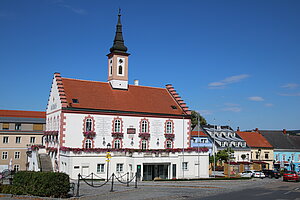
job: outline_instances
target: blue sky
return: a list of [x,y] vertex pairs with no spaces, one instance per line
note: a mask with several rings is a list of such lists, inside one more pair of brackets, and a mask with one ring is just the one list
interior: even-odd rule
[[59,72],[65,77],[101,81],[107,81],[107,54],[112,45],[117,19],[117,11],[120,6],[122,10],[123,35],[129,54],[129,81],[131,85],[134,79],[139,79],[140,85],[162,87],[169,83],[173,85],[191,109],[199,111],[211,124],[230,125],[235,129],[239,126],[242,130],[249,129],[300,129],[299,117],[300,107],[300,1],[284,0],[242,0],[231,1],[227,0],[206,1],[202,0],[177,1],[159,0],[144,1],[56,0],[0,0],[0,65],[1,71],[0,86],[1,92],[0,109],[35,110],[45,110],[54,72]]

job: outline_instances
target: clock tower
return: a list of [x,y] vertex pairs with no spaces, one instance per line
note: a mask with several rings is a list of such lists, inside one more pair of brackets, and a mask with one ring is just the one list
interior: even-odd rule
[[111,85],[113,89],[122,89],[127,90],[128,88],[128,56],[131,55],[125,52],[127,52],[127,48],[124,44],[124,42],[122,32],[121,15],[119,10],[118,18],[118,22],[116,26],[116,32],[114,40],[113,45],[110,49],[110,53],[106,56],[108,56],[108,81]]

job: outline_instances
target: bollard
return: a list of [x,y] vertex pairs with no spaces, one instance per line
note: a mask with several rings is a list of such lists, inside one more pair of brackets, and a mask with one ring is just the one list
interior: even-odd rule
[[127,172],[127,187],[129,187],[129,172]]
[[78,175],[78,179],[77,188],[76,197],[79,197],[79,192],[80,178],[80,172]]
[[93,181],[93,172],[91,173],[92,177],[91,175],[92,179],[92,186],[94,186]]
[[137,188],[137,171],[135,174],[135,188]]
[[114,176],[115,176],[113,172],[112,177],[112,181],[111,188],[110,192],[113,192],[113,188],[114,180]]

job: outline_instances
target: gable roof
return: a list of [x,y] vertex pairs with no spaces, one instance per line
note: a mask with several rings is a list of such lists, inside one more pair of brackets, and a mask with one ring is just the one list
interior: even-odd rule
[[[185,104],[175,91],[171,84],[164,88],[158,88],[142,86],[129,85],[128,90],[122,90],[114,89],[106,82],[91,81],[66,78],[62,78],[57,72],[54,77],[63,83],[59,86],[60,90],[59,93],[63,93],[63,100],[67,108],[90,109],[109,111],[119,111],[143,113],[177,115],[189,115],[190,113]],[[73,99],[77,99],[79,103],[73,103]]]
[[202,137],[208,137],[208,136],[204,131],[202,127],[200,125],[200,129],[198,125],[196,125],[192,131],[192,132],[191,136],[194,137],[198,137],[198,135]]
[[300,136],[291,135],[287,134],[285,130],[259,130],[259,134],[260,132],[269,142],[275,149],[300,149]]
[[243,132],[237,131],[236,133],[243,139],[244,139],[249,147],[256,148],[254,147],[261,148],[273,148],[273,147],[260,133],[256,132]]
[[41,111],[29,111],[13,110],[0,110],[0,117],[8,117],[25,118],[46,118],[46,113]]

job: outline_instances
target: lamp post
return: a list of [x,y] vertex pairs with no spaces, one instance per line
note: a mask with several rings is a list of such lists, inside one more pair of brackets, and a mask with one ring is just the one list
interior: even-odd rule
[[111,156],[110,152],[109,151],[109,150],[111,146],[111,145],[109,142],[107,145],[107,152],[106,157],[107,161],[106,159],[107,165],[107,182],[109,178],[109,164]]
[[197,145],[198,159],[198,176],[200,179],[200,160],[199,155],[200,157],[199,152],[199,147],[200,133],[199,135],[200,128],[199,117],[197,114],[198,128],[198,132]]
[[215,120],[214,118],[214,122],[213,135],[213,140],[214,138],[213,145],[213,152],[214,166],[214,179],[216,177],[215,172],[216,165],[215,158],[216,157],[215,150]]

